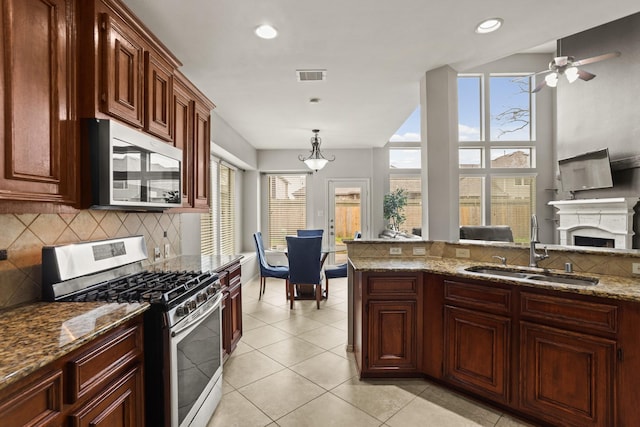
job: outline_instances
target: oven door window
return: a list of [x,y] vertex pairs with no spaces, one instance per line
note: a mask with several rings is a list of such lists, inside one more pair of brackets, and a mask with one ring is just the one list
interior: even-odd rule
[[220,306],[200,324],[181,339],[177,344],[177,364],[178,412],[179,426],[183,423],[184,419],[221,366],[221,337]]
[[158,153],[151,152],[120,140],[114,140],[112,157],[113,171],[113,181],[112,190],[114,202],[134,203],[138,202],[159,203],[180,203],[180,162],[176,160]]

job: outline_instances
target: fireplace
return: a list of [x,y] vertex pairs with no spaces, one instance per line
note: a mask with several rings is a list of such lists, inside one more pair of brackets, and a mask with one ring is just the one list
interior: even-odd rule
[[633,236],[633,209],[639,199],[635,198],[614,198],[553,201],[548,203],[557,209],[558,221],[559,245],[571,245],[605,247],[610,247],[622,249],[631,249]]
[[594,237],[590,237],[574,235],[574,245],[579,246],[586,246],[608,248],[615,248],[615,239],[611,239]]

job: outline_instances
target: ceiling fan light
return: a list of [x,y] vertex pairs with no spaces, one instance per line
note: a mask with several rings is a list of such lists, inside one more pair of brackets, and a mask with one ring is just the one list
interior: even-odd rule
[[576,81],[579,77],[579,75],[577,67],[571,66],[573,67],[568,67],[565,71],[565,75],[570,84]]
[[558,82],[558,74],[554,72],[549,74],[545,77],[545,81],[548,87],[556,87]]

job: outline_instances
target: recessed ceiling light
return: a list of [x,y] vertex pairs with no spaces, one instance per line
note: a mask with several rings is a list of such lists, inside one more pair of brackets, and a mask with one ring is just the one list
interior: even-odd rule
[[265,24],[265,25],[258,26],[255,30],[255,34],[259,37],[265,39],[272,39],[276,37],[278,33],[276,29],[273,26]]
[[490,18],[484,20],[477,25],[475,31],[479,34],[484,34],[492,32],[498,30],[501,26],[504,21],[500,18]]

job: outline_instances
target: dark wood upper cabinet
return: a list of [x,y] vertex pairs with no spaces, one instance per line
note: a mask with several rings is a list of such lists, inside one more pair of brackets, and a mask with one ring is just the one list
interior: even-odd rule
[[0,110],[0,199],[39,202],[75,204],[78,196],[76,167],[77,163],[75,105],[76,94],[75,73],[75,23],[67,18],[73,13],[74,0],[2,0],[0,8],[0,18],[2,25],[0,36],[0,96],[2,100]]
[[143,127],[143,70],[144,51],[143,42],[122,20],[103,12],[100,16],[100,24],[103,53],[103,63],[100,99],[100,111],[113,116],[134,126]]
[[121,1],[115,0],[88,0],[77,2],[79,56],[83,71],[79,76],[79,84],[84,93],[79,99],[80,117],[114,118],[164,140],[183,150],[182,179],[182,206],[171,210],[178,211],[207,212],[209,205],[210,184],[209,165],[210,123],[211,111],[215,106],[190,82],[177,70],[182,64]]
[[173,80],[172,125],[171,132],[175,147],[183,149],[183,182],[182,207],[191,209],[189,211],[207,212],[209,208],[210,188],[210,134],[211,110],[216,107],[184,76],[180,72],[175,72]]
[[154,135],[165,140],[172,141],[172,116],[171,112],[173,88],[173,71],[169,65],[163,60],[150,52],[145,52],[145,92],[146,96],[145,109],[145,130]]
[[174,146],[183,150],[182,177],[182,206],[187,208],[193,206],[193,177],[192,173],[193,167],[193,112],[194,104],[189,90],[179,77],[174,80],[172,100],[172,127],[171,129]]
[[193,208],[209,208],[210,188],[210,125],[211,115],[210,110],[206,105],[201,102],[196,102],[194,110],[194,168],[193,172],[194,186],[194,199]]
[[114,118],[168,141],[172,140],[171,126],[172,116],[171,112],[173,72],[182,64],[123,3],[117,0],[87,0],[77,2],[78,36],[78,55],[82,70],[79,74],[79,85],[83,93],[79,100],[80,117]]

